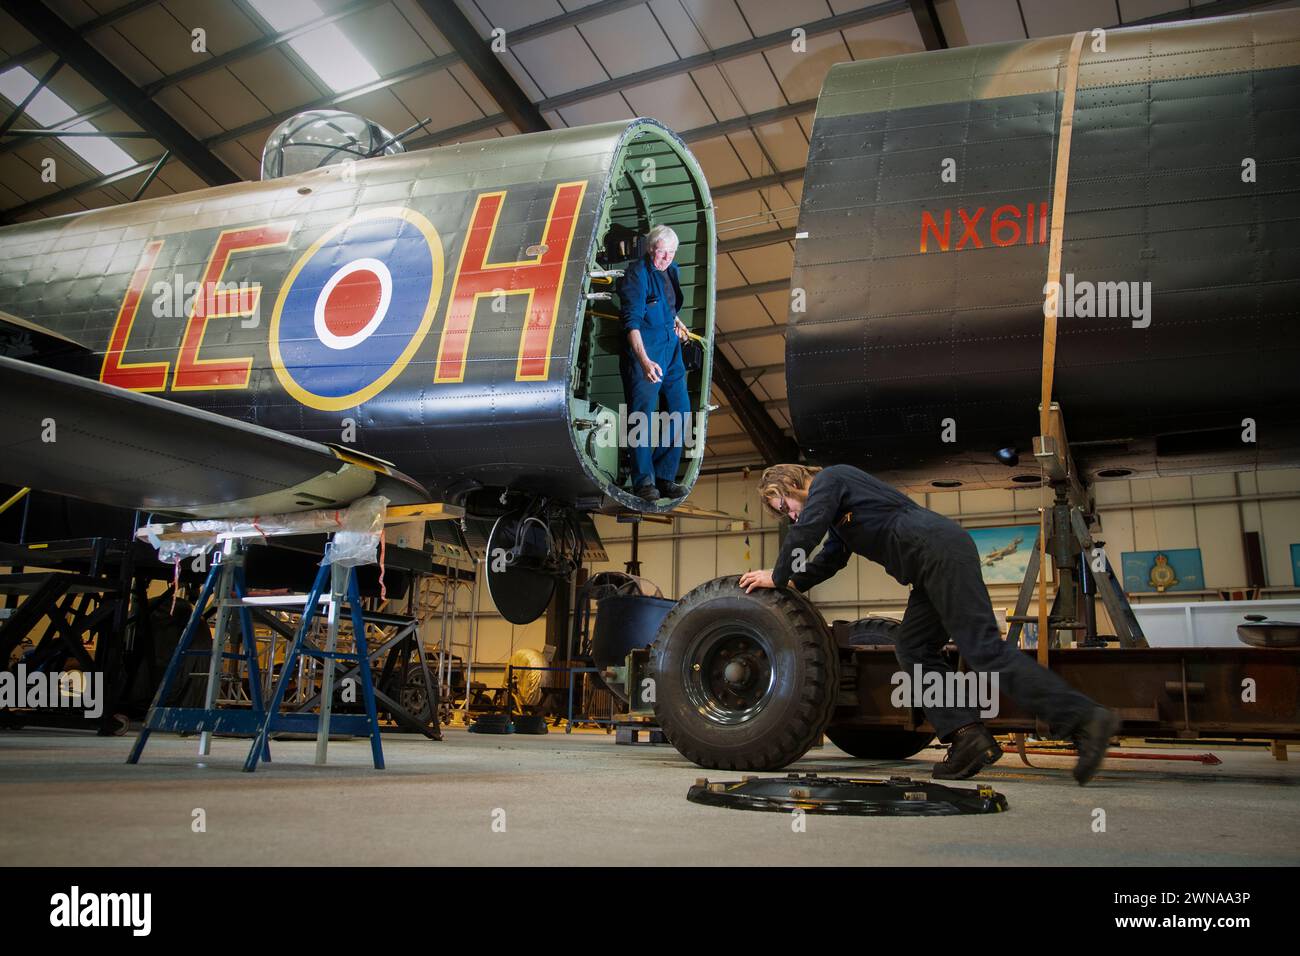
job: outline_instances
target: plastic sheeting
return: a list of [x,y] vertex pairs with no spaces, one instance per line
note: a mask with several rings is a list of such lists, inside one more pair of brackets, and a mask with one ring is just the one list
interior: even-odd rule
[[347,508],[232,519],[185,520],[178,525],[151,525],[141,530],[141,536],[157,549],[160,560],[171,564],[203,553],[220,546],[223,541],[232,538],[251,539],[285,535],[330,533],[334,536],[326,548],[322,564],[337,564],[342,567],[377,563],[388,499],[381,495],[356,500]]

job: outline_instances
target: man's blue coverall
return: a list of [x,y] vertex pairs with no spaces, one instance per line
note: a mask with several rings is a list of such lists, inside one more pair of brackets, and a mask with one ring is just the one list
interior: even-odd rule
[[[648,255],[629,265],[618,284],[624,338],[632,330],[640,330],[647,357],[661,367],[663,374],[660,382],[649,382],[630,345],[626,346],[619,362],[627,401],[630,434],[636,435],[634,413],[641,411],[646,417],[641,433],[648,438],[631,447],[633,489],[663,481],[675,481],[683,450],[682,428],[691,410],[679,340],[675,332],[675,318],[684,301],[676,263],[672,263],[664,273],[654,269]],[[661,430],[657,447],[650,442],[652,416],[660,410],[661,396],[667,412],[677,414],[668,419],[673,428]]]

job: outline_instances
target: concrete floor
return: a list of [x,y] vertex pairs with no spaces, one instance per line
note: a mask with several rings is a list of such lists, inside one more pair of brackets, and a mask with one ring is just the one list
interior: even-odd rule
[[[1012,753],[980,776],[1007,796],[1009,813],[925,819],[806,816],[806,832],[794,832],[790,814],[733,811],[687,803],[685,793],[696,778],[734,779],[737,775],[695,768],[668,745],[617,746],[603,733],[552,734],[542,737],[472,735],[455,726],[440,743],[404,735],[384,735],[387,771],[370,770],[368,743],[355,740],[331,742],[327,768],[313,766],[314,743],[273,743],[275,763],[250,776],[239,771],[248,742],[218,738],[212,758],[197,759],[197,739],[155,734],[137,767],[123,764],[133,740],[54,731],[0,731],[0,865],[476,864],[861,865],[1294,865],[1300,861],[1300,760],[1276,761],[1262,748],[1218,748],[1223,765],[1110,759],[1088,788],[1077,787],[1068,772],[1072,757],[1036,757],[1028,769]],[[827,744],[790,769],[862,776],[902,773],[924,778],[941,752],[931,749],[906,762],[856,761]],[[195,808],[206,811],[206,834],[191,829]],[[1092,832],[1097,807],[1106,811],[1106,833]],[[491,828],[500,811],[504,811],[505,833]]]

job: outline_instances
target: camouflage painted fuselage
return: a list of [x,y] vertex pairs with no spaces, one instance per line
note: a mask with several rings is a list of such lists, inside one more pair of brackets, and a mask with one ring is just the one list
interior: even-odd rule
[[[1038,424],[1051,207],[1071,36],[841,64],[831,69],[819,101],[805,181],[792,287],[806,291],[806,312],[791,311],[786,380],[796,436],[810,458],[825,462],[849,462],[921,489],[936,481],[995,486],[1038,474],[1029,452]],[[1286,11],[1106,32],[1104,53],[1090,33],[1083,37],[1068,170],[1061,263],[1062,289],[1053,393],[1088,477],[1114,468],[1145,474],[1289,464],[1300,460],[1300,409],[1295,381],[1300,358],[1295,309],[1300,282],[1300,12]],[[1147,292],[1145,317],[1120,308],[1122,296]],[[997,463],[994,452],[1010,446],[1023,458],[1016,468]],[[1243,441],[1247,420],[1254,420],[1257,442]]]
[[9,322],[8,354],[319,442],[344,444],[393,463],[441,497],[453,500],[475,487],[512,488],[577,502],[615,499],[637,505],[579,453],[571,409],[574,363],[586,317],[590,272],[635,139],[662,155],[660,175],[677,176],[694,197],[673,221],[693,259],[682,264],[690,289],[683,317],[703,333],[711,326],[713,229],[704,179],[680,140],[655,121],[635,120],[453,146],[331,167],[284,179],[228,186],[0,229],[0,311],[81,346],[54,349],[37,334],[24,355],[22,334]]

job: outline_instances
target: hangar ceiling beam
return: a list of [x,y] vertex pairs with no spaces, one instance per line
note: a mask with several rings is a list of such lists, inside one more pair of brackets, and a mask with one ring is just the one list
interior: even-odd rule
[[[85,122],[90,122],[105,114],[112,112],[115,107],[112,103],[105,101],[49,127],[50,131],[62,131]],[[23,145],[20,141],[9,140],[0,144],[0,156],[18,148]]]
[[796,230],[793,226],[724,240],[718,243],[718,253],[722,254],[748,250],[795,240]]
[[[179,83],[204,75],[288,42],[315,29],[389,2],[391,0],[356,0],[358,1],[280,33],[261,37],[249,43],[162,77],[142,87],[143,92],[150,97]],[[421,61],[370,86],[324,98],[316,104],[307,104],[245,125],[230,132],[230,138],[236,138],[308,109],[337,105],[347,99],[384,88],[461,62],[461,56],[454,52]],[[600,2],[511,31],[511,41],[517,43],[532,39],[645,2],[645,0],[600,0]],[[114,108],[112,103],[102,102],[79,113],[54,128],[60,128],[95,119]],[[504,113],[483,119],[472,129],[457,128],[450,132],[465,135],[501,124],[507,119]],[[84,33],[120,19],[117,10],[80,28]],[[131,12],[161,1],[147,0],[142,3],[128,4]],[[22,55],[30,59],[45,52],[45,47],[36,47]],[[16,144],[0,144],[0,154],[12,148]],[[431,137],[424,137],[421,145],[430,145]],[[17,64],[17,57],[0,69]]]
[[45,89],[49,82],[61,69],[65,62],[62,57],[57,57],[53,63],[37,81],[33,88],[21,102],[17,103],[9,115],[0,126],[0,136],[10,131],[14,125],[24,114],[31,103],[41,91]]
[[[165,76],[144,85],[140,89],[145,96],[151,99],[163,90],[222,68],[288,42],[298,37],[341,19],[391,1],[389,0],[358,0],[331,13],[308,21],[284,32],[264,35],[244,45],[200,61],[191,66]],[[104,101],[75,114],[52,128],[61,129],[94,119],[112,110],[113,103]],[[18,144],[0,144],[0,153],[6,152]],[[84,35],[88,30],[81,28]]]
[[[734,118],[679,132],[679,136],[688,144],[735,132],[754,128],[815,111],[817,100],[810,99],[759,112],[739,116]],[[470,135],[495,126],[505,121],[504,113],[474,121],[452,129],[437,131],[422,137],[407,141],[408,149],[418,149],[456,141],[457,137]]]
[[[303,111],[338,107],[353,98],[386,89],[398,84],[465,61],[459,49],[454,48],[452,52],[422,61],[361,87],[334,94],[258,119],[204,140],[209,145],[219,145],[275,125]],[[605,0],[566,14],[557,16],[511,32],[511,42],[523,42],[609,13],[626,5],[625,0]],[[504,112],[404,141],[408,150],[418,149],[457,139],[493,128],[514,119]],[[520,91],[520,95],[527,104],[532,102]],[[499,64],[489,47],[488,54]],[[551,129],[548,124],[539,129]]]
[[769,293],[783,291],[789,288],[789,279],[778,279],[759,283],[754,283],[743,286],[732,287],[718,290],[716,296],[719,300],[724,299],[740,298],[752,295],[761,295]]
[[732,342],[754,338],[760,338],[775,335],[784,335],[788,326],[784,323],[764,325],[727,332],[720,332],[715,335],[718,342]]
[[805,169],[801,167],[796,169],[780,171],[763,176],[717,186],[710,189],[711,196],[715,198],[732,196],[797,181],[803,178]]
[[721,474],[728,474],[759,467],[757,456],[750,454],[727,454],[725,455],[711,455],[708,459],[709,466],[702,468],[700,473],[701,477]]
[[0,211],[0,220],[6,223],[14,222],[18,218],[47,206],[108,186],[117,184],[140,174],[149,172],[156,164],[160,157],[155,157],[148,161],[120,171],[76,184],[58,191]]
[[[148,84],[142,89],[150,96],[179,82],[199,76],[287,41],[303,33],[389,0],[362,0],[289,31],[260,39]],[[512,42],[523,42],[640,4],[646,0],[602,0],[596,3],[511,31]],[[810,99],[771,110],[745,115],[683,132],[682,137],[687,143],[770,123],[815,110],[816,100]],[[1268,5],[1276,0],[1212,0],[1206,4],[1186,10],[1178,10],[1124,23],[1130,26],[1237,13]],[[453,53],[450,58],[436,57],[416,64],[373,87],[342,93],[329,105],[437,70],[461,59]],[[506,120],[504,112],[451,130],[439,131],[408,142],[409,148],[423,148],[499,125]],[[157,4],[161,0],[136,0],[78,27],[82,33],[93,32],[137,11]],[[40,56],[46,49],[38,45],[0,64],[0,72]],[[109,111],[113,104],[101,103],[68,119],[62,126],[93,119]],[[272,118],[239,129],[232,138],[237,138],[264,125],[271,125]],[[0,153],[12,147],[0,144]],[[310,103],[297,110],[313,108]],[[289,118],[290,112],[277,118]]]
[[[248,43],[201,61],[191,66],[159,78],[143,87],[146,94],[152,96],[162,90],[237,62],[279,46],[324,26],[384,4],[390,0],[358,0],[327,14],[323,14],[282,32],[265,34]],[[248,15],[250,20],[259,15],[253,10],[251,14],[241,3],[240,9]]]
[[934,4],[934,0],[909,0],[909,5],[926,50],[931,51],[948,48],[948,44],[944,35]]
[[447,0],[416,0],[428,18],[448,41],[517,129],[524,133],[544,131],[550,129],[540,110],[522,90],[487,42],[481,36],[455,3]]
[[[332,95],[256,120],[215,136],[205,142],[214,145],[237,139],[262,129],[271,127],[302,111],[337,107],[353,98],[386,89],[398,84],[451,66],[464,61],[460,52],[453,43],[453,51],[419,62],[364,86]],[[510,41],[516,43],[535,38],[611,13],[631,4],[626,0],[603,0],[566,14],[559,15],[510,32]],[[450,141],[496,127],[511,119],[503,112],[451,128],[404,141],[408,151]],[[454,0],[441,0],[437,5],[450,4]]]
[[744,130],[751,129],[807,113],[815,113],[818,100],[814,98],[755,113],[751,113],[686,131],[680,134],[685,142],[690,143]]
[[[790,28],[763,35],[713,50],[614,78],[542,100],[537,106],[542,111],[561,109],[593,98],[739,58],[776,47],[789,45],[792,37]],[[799,24],[809,38],[874,21],[907,10],[907,0],[887,0],[867,7],[804,24]]]
[[164,110],[151,101],[129,78],[114,66],[74,29],[42,4],[15,0],[0,0],[5,11],[55,53],[62,56],[70,67],[89,83],[105,93],[112,103],[143,129],[151,133],[160,144],[188,166],[210,186],[239,182],[241,178]]
[[[150,170],[157,162],[159,157],[155,156],[132,167],[96,178],[0,211],[0,217],[9,221],[48,205],[116,184]],[[280,122],[302,110],[323,107],[303,106],[274,117],[266,118],[251,124],[246,128],[207,138],[202,142],[209,148],[225,142],[234,134],[244,135],[268,124]],[[452,139],[473,133],[481,128],[481,120],[440,132]],[[494,118],[496,123],[507,122],[503,114]],[[420,148],[411,141],[407,141],[408,149]],[[4,146],[0,144],[0,153],[4,152]]]
[[796,443],[782,432],[770,416],[764,406],[748,388],[745,381],[728,359],[715,348],[713,356],[713,382],[725,398],[735,417],[748,435],[767,464],[796,461],[798,457]]
[[753,366],[749,366],[738,369],[739,374],[745,377],[756,379],[771,373],[783,371],[786,365],[783,363],[773,363]]
[[602,0],[527,26],[510,29],[508,42],[513,43],[525,42],[573,26],[629,8],[645,4],[648,0]]
[[1276,0],[1210,0],[1212,1],[1188,8],[1183,8],[1125,22],[1115,25],[1125,27],[1147,25],[1171,22],[1181,20],[1190,20],[1244,13],[1256,8],[1276,5]]
[[[405,81],[461,62],[460,54],[453,52],[419,63],[357,88],[320,97],[307,103],[301,104],[258,119],[210,137],[204,142],[215,145],[236,140],[261,130],[267,130],[300,113],[313,110],[337,108],[354,98],[383,90]],[[492,126],[505,121],[506,117],[497,114],[494,122],[485,125]]]
[[[77,31],[83,35],[89,35],[126,17],[139,11],[158,4],[162,0],[133,0],[117,8],[93,18],[78,26]],[[0,73],[6,72],[13,67],[26,64],[48,52],[46,45],[40,43],[0,62]]]

